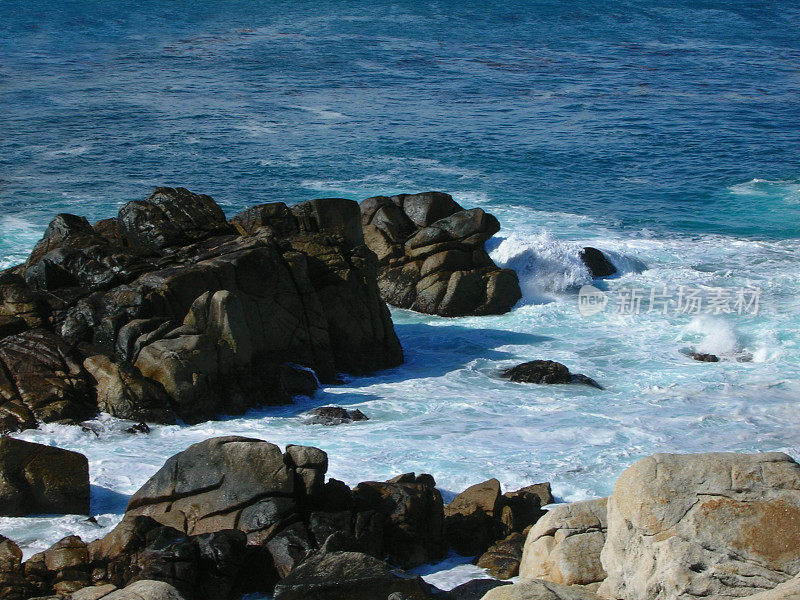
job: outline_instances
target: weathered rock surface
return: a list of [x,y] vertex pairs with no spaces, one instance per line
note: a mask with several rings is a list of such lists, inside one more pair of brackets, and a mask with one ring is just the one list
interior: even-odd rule
[[502,495],[499,481],[495,478],[472,486],[458,495],[444,508],[446,540],[455,551],[463,555],[482,555],[495,541],[502,540],[515,532],[520,533],[530,525],[537,521],[542,514],[540,496],[543,490],[534,486]]
[[[187,600],[176,588],[165,582],[154,580],[140,580],[130,584],[123,589],[116,589],[102,595],[96,595],[99,593],[104,593],[106,589],[104,585],[102,591],[92,590],[92,588],[85,588],[72,596],[70,600]],[[85,590],[90,590],[90,592],[85,592]]]
[[446,597],[447,600],[480,600],[490,590],[503,585],[510,585],[510,582],[500,581],[493,579],[475,579],[460,585],[448,591]]
[[536,579],[528,579],[512,585],[498,587],[491,590],[484,596],[482,600],[600,600],[600,596],[587,589],[577,585],[569,586]]
[[572,374],[564,364],[548,360],[534,360],[517,365],[502,372],[501,376],[515,382],[543,384],[568,384],[572,383],[588,385],[599,389],[603,389],[601,385],[591,378],[582,374]]
[[392,305],[425,313],[451,317],[469,315],[501,314],[510,310],[522,296],[517,275],[511,269],[498,269],[484,248],[484,243],[500,229],[497,219],[478,208],[464,211],[449,195],[437,192],[369,198],[360,203],[364,239],[368,247],[377,255],[379,263],[379,286],[382,298]]
[[54,447],[19,440],[3,435],[0,439],[0,516],[21,516],[38,513],[71,514],[89,514],[89,485],[88,460],[82,454]]
[[222,413],[238,413],[258,405],[287,403],[296,393],[308,393],[313,374],[303,382],[288,371],[287,362],[313,371],[322,382],[335,382],[337,372],[362,373],[401,364],[402,351],[377,286],[377,259],[363,244],[358,205],[350,200],[321,198],[289,208],[279,203],[253,208],[227,222],[220,207],[211,198],[182,189],[158,188],[148,199],[123,205],[116,219],[102,221],[92,228],[83,218],[58,214],[25,264],[0,273],[0,431],[32,427],[41,422],[84,420],[100,409],[117,416],[138,420],[198,422]]
[[743,454],[719,453],[715,454],[681,455],[659,454],[640,460],[621,475],[608,502],[608,538],[601,555],[602,564],[609,575],[600,587],[600,594],[626,600],[649,600],[704,596],[718,598],[735,598],[770,589],[789,580],[800,570],[800,465],[783,453]]
[[719,357],[713,354],[707,353],[701,353],[697,352],[699,353],[694,353],[690,356],[695,360],[701,362],[719,362]]
[[330,426],[345,424],[357,421],[369,420],[367,416],[359,409],[351,410],[336,406],[328,406],[324,407],[318,407],[308,412],[304,419],[307,424],[318,424]]
[[391,594],[398,593],[408,600],[429,600],[434,597],[434,589],[423,581],[420,577],[389,569],[385,563],[365,554],[354,552],[331,552],[317,554],[309,558],[278,584],[275,589],[275,600],[340,600],[346,598],[350,600],[386,600]]
[[607,577],[600,560],[600,554],[605,543],[607,527],[606,512],[607,499],[603,498],[559,506],[548,511],[531,529],[525,542],[519,573],[521,577],[541,579],[565,585],[586,585],[603,581]]

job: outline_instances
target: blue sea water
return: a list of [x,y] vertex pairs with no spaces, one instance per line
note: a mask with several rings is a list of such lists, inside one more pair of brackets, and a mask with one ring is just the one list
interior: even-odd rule
[[[785,450],[800,458],[800,268],[800,6],[793,2],[409,2],[14,2],[0,0],[0,266],[22,261],[54,214],[65,211],[101,219],[158,185],[178,185],[213,196],[230,214],[255,203],[337,196],[352,198],[435,189],[449,192],[465,207],[479,206],[497,215],[504,228],[490,246],[496,262],[518,269],[526,296],[510,315],[446,320],[397,310],[392,313],[408,359],[404,366],[324,390],[294,407],[189,427],[156,427],[150,437],[127,437],[117,421],[99,418],[100,438],[73,428],[49,426],[19,436],[73,448],[89,455],[99,529],[69,517],[0,520],[0,532],[21,541],[29,554],[72,532],[96,538],[117,521],[127,498],[173,453],[210,435],[241,433],[281,443],[311,443],[331,452],[331,474],[351,483],[412,470],[432,472],[447,493],[495,475],[509,488],[550,479],[557,497],[572,500],[609,494],[617,474],[637,458],[656,451]],[[757,288],[761,293],[759,314],[685,315],[579,315],[576,289],[593,281],[576,256],[586,244],[608,251],[622,274],[600,286],[612,293],[631,287]],[[516,385],[496,378],[497,369],[535,358],[555,359],[600,381],[607,389]],[[332,402],[360,407],[372,420],[338,429],[302,425],[296,415],[311,406]],[[695,350],[718,353],[724,361],[701,365],[686,356]]]

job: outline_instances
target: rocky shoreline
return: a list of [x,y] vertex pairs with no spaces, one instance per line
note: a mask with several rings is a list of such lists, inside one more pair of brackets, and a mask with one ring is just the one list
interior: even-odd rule
[[[35,598],[181,600],[236,599],[247,593],[273,594],[276,599],[441,600],[659,600],[704,597],[713,598],[794,599],[800,591],[800,465],[783,453],[658,454],[640,460],[621,474],[610,497],[541,509],[554,501],[546,482],[504,494],[496,478],[471,486],[445,505],[432,475],[407,473],[383,482],[365,481],[352,488],[326,475],[329,457],[318,448],[288,445],[284,450],[264,440],[230,436],[198,442],[170,459],[130,499],[122,521],[105,537],[88,543],[71,535],[24,562],[18,545],[0,535],[0,596],[12,600]],[[64,475],[62,465],[77,453],[3,438],[17,455],[24,449],[38,466],[15,471],[6,461],[0,470],[0,490],[4,498],[15,481],[26,480],[30,489],[52,497],[68,479],[74,492],[88,498],[88,473]],[[471,558],[493,578],[472,581],[449,591],[439,590],[406,570],[443,559],[450,551]]]
[[[317,448],[230,436],[207,439],[173,456],[129,500],[122,522],[101,539],[87,541],[71,535],[24,561],[18,544],[0,535],[0,597],[15,600],[58,597],[79,600],[233,600],[247,593],[274,594],[275,599],[429,600],[597,600],[667,600],[698,597],[771,599],[800,597],[794,578],[800,570],[800,467],[785,454],[654,455],[623,472],[611,497],[542,509],[554,501],[547,482],[503,492],[497,478],[473,485],[445,504],[432,474],[405,473],[385,481],[364,481],[353,487],[327,476],[329,455]],[[386,304],[441,316],[503,314],[522,297],[517,274],[494,264],[483,244],[500,229],[497,219],[478,208],[466,209],[441,192],[368,198],[361,203],[339,198],[311,200],[291,207],[279,202],[254,206],[228,219],[213,199],[181,188],[158,188],[146,200],[126,203],[115,218],[92,224],[75,215],[57,215],[24,264],[0,272],[0,432],[9,433],[49,423],[78,424],[100,412],[139,422],[130,432],[148,432],[147,423],[197,423],[263,406],[286,404],[345,374],[363,374],[400,365],[404,356]],[[82,454],[5,437],[0,438],[0,515],[89,514],[89,464]],[[490,576],[444,592],[406,571],[446,558],[450,552],[470,558]],[[603,389],[597,381],[550,360],[533,360],[496,374],[522,384],[581,384]],[[307,423],[336,425],[369,419],[360,410],[319,406],[304,417]],[[584,248],[580,256],[594,277],[612,276],[617,270],[597,248]]]

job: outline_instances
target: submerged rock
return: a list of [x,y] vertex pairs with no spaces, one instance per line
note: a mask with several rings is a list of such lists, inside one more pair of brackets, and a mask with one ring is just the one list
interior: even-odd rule
[[583,374],[572,374],[566,366],[558,362],[547,360],[534,360],[513,367],[502,372],[501,376],[515,382],[545,384],[565,384],[572,383],[588,385],[600,389],[604,388],[593,379]]
[[337,406],[327,406],[313,409],[308,412],[304,420],[307,424],[320,424],[330,426],[345,424],[357,421],[370,420],[360,409],[350,410]]
[[89,481],[88,460],[82,454],[54,447],[19,440],[3,435],[0,439],[0,516],[21,516],[40,513],[57,514],[89,514]]
[[497,219],[478,208],[466,211],[448,195],[436,191],[411,195],[403,194],[391,197],[379,196],[366,199],[360,205],[365,244],[377,255],[379,263],[378,279],[382,298],[392,305],[425,313],[451,317],[469,315],[500,314],[508,312],[521,297],[517,275],[511,269],[498,269],[484,248],[484,243],[501,229]]
[[376,257],[363,245],[358,204],[345,199],[319,199],[288,208],[280,203],[252,208],[228,222],[214,199],[179,188],[159,188],[145,200],[127,203],[115,218],[91,226],[81,217],[58,214],[25,264],[0,273],[0,386],[0,432],[32,427],[41,422],[85,420],[100,410],[125,419],[173,423],[177,418],[192,423],[261,406],[289,402],[294,394],[311,394],[318,381],[335,383],[337,371],[358,374],[401,364],[403,356],[387,307],[379,296]]

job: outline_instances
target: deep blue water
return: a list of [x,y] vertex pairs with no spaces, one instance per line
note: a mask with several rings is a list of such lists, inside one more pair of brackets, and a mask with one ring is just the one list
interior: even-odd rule
[[[433,189],[480,194],[490,203],[613,217],[625,226],[782,238],[800,235],[800,203],[795,186],[800,177],[800,5],[793,2],[505,2],[496,6],[465,2],[86,2],[0,2],[0,200],[3,215],[20,217],[42,228],[57,209],[106,218],[123,201],[144,197],[153,185],[169,184],[211,194],[230,210],[264,200],[298,201],[327,194],[359,198],[378,193]],[[757,179],[791,186],[759,199],[730,193],[730,187]],[[0,252],[17,249],[6,230]]]

